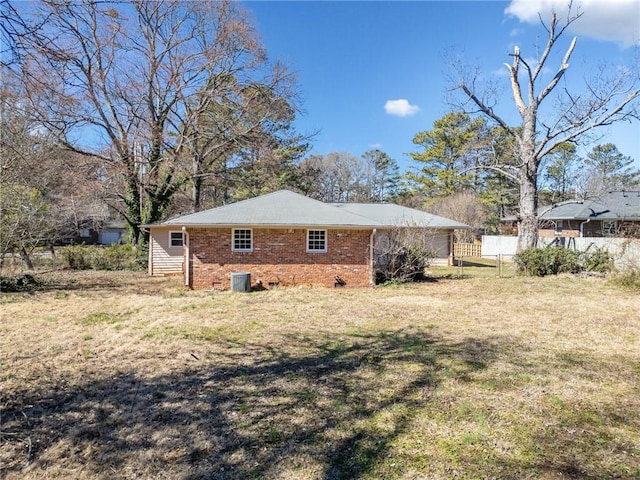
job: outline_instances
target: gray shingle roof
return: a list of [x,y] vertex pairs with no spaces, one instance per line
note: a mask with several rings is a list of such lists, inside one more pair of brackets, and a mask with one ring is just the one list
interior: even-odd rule
[[640,221],[640,192],[621,192],[610,192],[592,199],[571,201],[562,203],[552,207],[541,207],[539,210],[541,218],[551,220],[565,220],[569,219],[580,220],[592,219],[607,220],[625,220]]
[[445,229],[469,227],[461,223],[416,210],[392,204],[327,204],[287,190],[282,190],[273,193],[204,211],[176,217],[150,227],[163,225],[170,226],[285,226],[323,227],[380,228],[395,226],[425,226]]
[[469,226],[453,220],[418,210],[389,203],[376,204],[362,203],[342,203],[338,204],[332,204],[340,209],[371,218],[374,218],[383,225],[387,227],[403,226],[410,227],[424,227],[446,229],[467,229]]

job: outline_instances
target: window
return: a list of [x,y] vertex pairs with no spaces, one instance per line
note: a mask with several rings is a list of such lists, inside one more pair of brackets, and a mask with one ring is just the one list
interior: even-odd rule
[[615,236],[617,233],[617,222],[615,221],[602,221],[603,236]]
[[183,232],[179,231],[172,231],[171,233],[170,231],[169,246],[172,247],[181,247],[184,245],[184,241]]
[[327,251],[326,230],[307,230],[307,252],[323,253]]
[[252,229],[233,229],[233,236],[232,251],[239,252],[250,252],[253,250],[252,239]]
[[556,220],[554,223],[554,231],[555,235],[561,235],[563,230],[563,220]]

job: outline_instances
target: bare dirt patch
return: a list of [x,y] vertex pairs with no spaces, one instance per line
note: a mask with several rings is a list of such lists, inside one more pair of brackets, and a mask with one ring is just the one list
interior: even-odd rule
[[159,279],[131,273],[58,272],[37,290],[0,296],[0,475],[4,478],[169,478],[173,479],[228,478],[328,479],[333,478],[638,478],[640,471],[640,308],[636,294],[608,286],[604,281],[569,277],[448,280],[404,287],[340,290],[293,288],[243,294],[184,291],[179,279]]

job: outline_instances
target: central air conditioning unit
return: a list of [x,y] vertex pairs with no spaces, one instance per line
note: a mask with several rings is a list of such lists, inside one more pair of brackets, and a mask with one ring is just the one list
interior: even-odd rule
[[246,272],[237,272],[231,274],[231,288],[233,292],[251,292],[251,277],[250,273]]

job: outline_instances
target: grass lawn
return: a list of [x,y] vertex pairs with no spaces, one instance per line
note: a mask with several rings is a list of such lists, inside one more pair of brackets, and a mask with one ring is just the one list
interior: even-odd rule
[[451,277],[417,285],[364,289],[291,288],[249,293],[184,291],[178,279],[150,278],[142,274],[85,272],[52,274],[36,291],[2,294],[0,301],[0,477],[7,479],[397,479],[635,479],[640,478],[640,299],[637,292],[618,289],[602,279],[498,277],[494,273],[457,279],[453,269]]

